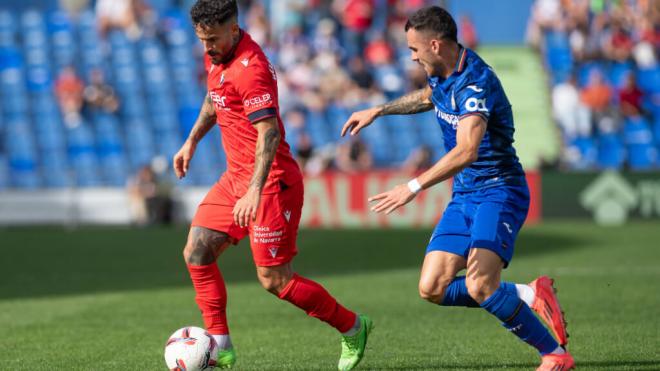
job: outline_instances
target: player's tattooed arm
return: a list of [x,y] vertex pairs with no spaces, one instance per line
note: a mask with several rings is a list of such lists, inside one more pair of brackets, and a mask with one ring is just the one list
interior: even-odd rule
[[395,100],[382,105],[376,106],[362,111],[354,112],[344,124],[341,131],[341,137],[350,132],[350,135],[356,135],[364,128],[372,124],[377,117],[386,115],[403,114],[411,114],[428,111],[433,108],[433,104],[430,99],[432,92],[431,87],[426,87],[403,96]]
[[237,201],[232,212],[236,224],[242,227],[248,226],[250,220],[255,221],[260,201],[261,193],[265,184],[279,144],[280,143],[281,135],[276,117],[270,117],[257,122],[254,125],[258,133],[255,156],[254,172],[248,189],[245,195]]
[[197,144],[208,132],[215,124],[217,119],[215,111],[213,101],[208,93],[205,98],[198,117],[193,127],[190,132],[188,139]]
[[430,99],[431,91],[430,87],[426,87],[426,88],[414,91],[390,102],[384,104],[377,107],[379,109],[378,116],[397,114],[413,114],[428,111],[433,108],[433,104]]
[[259,122],[254,125],[258,132],[258,136],[255,157],[255,166],[253,175],[250,184],[251,187],[255,187],[260,191],[263,189],[281,139],[281,134],[275,116]]

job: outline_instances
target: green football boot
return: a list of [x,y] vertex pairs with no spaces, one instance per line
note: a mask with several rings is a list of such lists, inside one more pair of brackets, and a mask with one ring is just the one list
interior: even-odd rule
[[218,351],[216,363],[215,367],[220,369],[227,368],[232,368],[236,362],[237,357],[235,352],[233,348],[227,349]]
[[342,336],[342,350],[340,359],[338,365],[338,370],[343,371],[351,370],[356,367],[363,357],[369,334],[373,328],[373,323],[371,319],[365,315],[360,315],[358,316],[360,323],[360,330],[354,336]]

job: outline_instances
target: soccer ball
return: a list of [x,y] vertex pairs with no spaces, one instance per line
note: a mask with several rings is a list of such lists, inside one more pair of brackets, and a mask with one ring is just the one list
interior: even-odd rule
[[211,370],[216,366],[217,352],[217,346],[216,342],[212,336],[202,328],[190,326],[176,330],[169,338],[165,347],[165,360],[168,368],[172,371],[202,371]]

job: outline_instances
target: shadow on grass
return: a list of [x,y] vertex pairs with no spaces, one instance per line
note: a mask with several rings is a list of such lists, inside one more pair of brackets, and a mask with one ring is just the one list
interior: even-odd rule
[[[452,364],[436,363],[425,365],[418,364],[413,367],[407,366],[400,366],[377,368],[380,370],[435,370],[439,369],[454,370],[483,370],[506,369],[525,369],[529,370],[538,367],[538,363],[531,363],[519,362],[521,363],[479,364],[471,364],[467,363],[457,364]],[[585,368],[591,369],[616,370],[626,369],[633,370],[657,370],[660,365],[660,361],[643,361],[588,361],[576,362],[576,366],[580,369]]]
[[[189,287],[190,283],[181,252],[187,233],[187,227],[133,229],[116,227],[110,228],[91,227],[74,230],[58,228],[16,228],[0,229],[0,268],[2,275],[0,282],[0,300],[5,299],[173,287]],[[295,261],[296,270],[311,276],[361,272],[371,272],[395,269],[420,267],[431,230],[375,230],[302,230],[298,239],[299,254]],[[566,234],[544,233],[542,229],[535,228],[528,232],[523,231],[519,238],[516,257],[556,253],[562,250],[579,247],[581,243],[577,236]],[[247,240],[226,251],[220,259],[221,269],[228,282],[255,280],[254,268]]]

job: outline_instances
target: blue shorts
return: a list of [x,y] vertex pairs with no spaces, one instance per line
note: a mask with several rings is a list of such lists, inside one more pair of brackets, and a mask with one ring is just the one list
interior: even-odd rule
[[433,251],[444,251],[459,255],[467,258],[471,248],[483,248],[491,250],[501,257],[506,267],[512,259],[516,237],[526,218],[528,212],[530,199],[527,186],[513,186],[505,185],[472,192],[455,192],[452,199],[443,214],[431,237],[426,253]]

